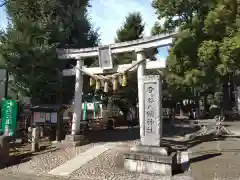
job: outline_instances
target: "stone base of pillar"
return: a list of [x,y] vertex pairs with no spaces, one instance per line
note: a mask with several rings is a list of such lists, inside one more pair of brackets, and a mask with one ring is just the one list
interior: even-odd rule
[[89,143],[89,140],[83,135],[66,135],[65,140],[63,140],[60,144],[59,142],[58,147],[62,148],[71,147],[75,147],[87,144]]
[[167,148],[145,146],[137,145],[139,146],[132,147],[129,153],[124,154],[124,168],[129,171],[141,173],[157,174],[165,176],[172,176],[174,169],[177,165],[177,153],[175,152],[169,152]]

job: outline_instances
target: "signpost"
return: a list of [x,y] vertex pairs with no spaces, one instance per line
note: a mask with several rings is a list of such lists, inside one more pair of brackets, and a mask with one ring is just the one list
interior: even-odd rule
[[2,129],[5,136],[13,136],[16,130],[17,126],[17,118],[18,106],[16,100],[3,100],[2,105]]

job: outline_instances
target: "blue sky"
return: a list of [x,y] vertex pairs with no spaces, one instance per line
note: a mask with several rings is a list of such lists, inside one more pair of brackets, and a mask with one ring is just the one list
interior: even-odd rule
[[[149,36],[153,25],[156,20],[157,22],[157,16],[154,10],[151,6],[151,0],[91,0],[92,8],[89,9],[89,15],[95,28],[99,28],[99,31],[101,35],[101,40],[102,44],[106,44],[113,43],[116,35],[116,31],[123,23],[128,13],[137,11],[141,13],[143,17],[143,20],[145,24],[145,30],[144,35]],[[0,28],[5,28],[7,24],[7,18],[4,7],[0,8]],[[165,48],[161,48],[160,51],[159,56],[164,59],[167,55],[167,47]],[[0,0],[0,3],[4,0]]]

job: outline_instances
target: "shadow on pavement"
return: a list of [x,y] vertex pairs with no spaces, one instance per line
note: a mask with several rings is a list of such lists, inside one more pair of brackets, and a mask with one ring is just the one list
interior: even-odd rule
[[110,142],[127,141],[131,141],[136,140],[140,138],[139,128],[136,127],[128,129],[128,128],[123,127],[121,128],[117,128],[113,130],[101,130],[91,131],[87,132],[87,136],[91,142]]
[[[169,123],[164,123],[163,132],[163,137],[162,144],[163,146],[172,148],[174,150],[185,150],[189,148],[193,147],[204,142],[206,142],[221,141],[226,139],[227,138],[223,136],[221,137],[217,137],[213,135],[211,135],[199,136],[191,140],[182,140],[178,137],[175,136],[182,136],[196,132],[199,129],[194,126],[195,127],[174,127]],[[128,129],[127,127],[118,127],[118,128],[111,130],[98,130],[85,132],[87,136],[91,142],[112,142],[127,141],[131,141],[138,140],[140,137],[140,132],[139,127],[136,127]]]
[[31,160],[31,157],[34,155],[30,152],[28,153],[26,153],[18,155],[11,155],[7,161],[6,162],[2,162],[0,166],[0,169],[8,168],[8,167],[20,164]]
[[190,159],[190,163],[195,163],[201,161],[207,160],[211,158],[217,157],[222,155],[222,153],[213,153],[209,154],[206,154],[195,157]]
[[201,128],[194,126],[186,126],[182,125],[182,126],[180,125],[176,127],[177,126],[173,126],[169,124],[165,124],[167,125],[164,125],[163,132],[163,137],[168,137],[183,136],[187,134],[190,134],[195,132],[199,130]]
[[[140,138],[140,132],[139,127],[128,128],[126,127],[117,127],[116,129],[110,130],[95,130],[86,132],[86,136],[88,137],[91,142],[108,142],[125,141],[129,141],[136,140]],[[182,135],[193,133],[197,131],[199,129],[195,127],[174,127],[169,123],[165,123],[164,121],[163,126],[163,137],[167,137],[184,136]]]
[[29,151],[30,150],[26,151],[27,150],[12,151],[10,152],[11,154],[8,159],[4,162],[1,162],[0,160],[0,169],[9,168],[7,167],[18,165],[22,163],[23,163],[27,162],[31,160],[33,156],[44,154],[49,152],[53,152],[57,150],[58,150],[58,148],[43,146],[41,146],[40,149],[40,151],[34,153]]
[[163,146],[170,147],[175,150],[186,150],[195,146],[204,142],[208,142],[219,141],[219,140],[221,141],[226,139],[226,137],[220,137],[216,138],[216,136],[212,135],[208,135],[204,136],[200,136],[195,138],[196,139],[191,140],[179,141],[175,140],[163,139],[163,143],[162,141]]

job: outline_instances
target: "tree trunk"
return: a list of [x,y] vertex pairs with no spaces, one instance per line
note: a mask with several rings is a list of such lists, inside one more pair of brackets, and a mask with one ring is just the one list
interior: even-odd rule
[[205,117],[208,111],[209,113],[208,103],[207,99],[207,95],[205,93],[203,101],[205,102],[203,102],[204,106],[204,115]]
[[231,110],[232,108],[231,98],[229,89],[230,85],[229,86],[230,81],[229,80],[229,76],[225,76],[227,77],[224,77],[223,87],[222,91],[223,89],[223,97],[222,101],[223,100],[222,104],[222,108],[225,110]]

